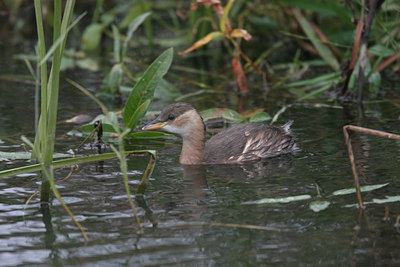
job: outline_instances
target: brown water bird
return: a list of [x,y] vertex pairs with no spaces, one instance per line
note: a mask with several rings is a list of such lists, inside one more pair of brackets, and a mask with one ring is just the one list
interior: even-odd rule
[[183,143],[180,158],[180,163],[186,165],[215,164],[225,164],[238,163],[272,157],[298,151],[295,138],[290,131],[290,127],[293,121],[288,122],[282,126],[274,126],[262,124],[248,124],[236,125],[213,136],[205,143],[205,126],[202,118],[193,106],[187,103],[177,103],[168,106],[163,109],[161,113],[154,121],[143,127],[143,130],[159,130],[178,135],[183,139]]

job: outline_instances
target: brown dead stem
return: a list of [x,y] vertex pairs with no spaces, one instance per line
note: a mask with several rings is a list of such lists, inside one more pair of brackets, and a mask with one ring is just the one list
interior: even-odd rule
[[359,206],[360,208],[364,208],[362,200],[358,176],[355,164],[353,151],[352,148],[351,141],[349,136],[348,131],[349,130],[353,131],[370,135],[373,135],[385,138],[400,140],[400,135],[395,134],[377,130],[367,128],[351,125],[345,125],[343,128],[343,132],[348,150],[349,157],[352,168],[353,175]]

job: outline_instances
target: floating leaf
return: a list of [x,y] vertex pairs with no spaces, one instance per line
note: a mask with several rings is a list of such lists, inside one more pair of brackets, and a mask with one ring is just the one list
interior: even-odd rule
[[373,201],[372,202],[376,204],[380,204],[394,202],[399,202],[400,200],[400,196],[386,196],[386,199],[373,199]]
[[[372,201],[364,202],[363,201],[363,205],[376,204],[382,204],[394,202],[400,202],[400,196],[386,196],[386,198],[384,199],[373,199]],[[359,205],[357,204],[349,204],[344,206],[347,208],[359,207]]]
[[204,121],[211,120],[209,119],[223,118],[230,121],[238,122],[243,120],[242,116],[237,112],[231,109],[225,108],[212,108],[200,112],[201,115]]
[[75,116],[72,118],[66,120],[65,122],[68,123],[81,123],[86,122],[90,120],[91,120],[91,116],[85,114],[82,114]]
[[[30,160],[32,156],[31,153],[32,152],[4,152],[0,151],[0,161],[9,160]],[[57,154],[53,154],[53,158],[58,158],[71,157],[71,155],[69,154],[55,153]]]
[[[158,85],[163,76],[165,75],[169,68],[171,64],[173,56],[173,50],[174,49],[170,48],[162,53],[148,68],[144,74],[140,79],[135,85],[130,94],[126,103],[123,115],[123,119],[125,126],[130,128],[135,125],[139,122],[134,120],[139,120],[144,116],[135,116],[138,108],[147,100],[151,100],[153,97],[155,89]],[[147,110],[142,113],[144,115]]]
[[309,208],[315,212],[317,212],[325,210],[330,204],[330,202],[326,201],[312,201],[310,204]]
[[247,201],[240,204],[242,204],[246,205],[251,204],[265,204],[284,203],[289,203],[291,202],[304,200],[311,199],[311,196],[309,195],[297,195],[299,196],[294,196],[279,198],[266,198],[259,200],[251,201]]
[[201,39],[194,43],[191,47],[184,51],[177,54],[181,55],[185,55],[205,45],[214,39],[219,37],[223,36],[223,33],[221,32],[211,32]]
[[[383,183],[385,184],[380,184],[364,186],[361,186],[360,189],[361,192],[366,192],[374,190],[387,186],[390,183]],[[354,188],[347,188],[349,189],[344,189],[338,190],[334,192],[333,191],[333,195],[344,195],[351,194],[356,192],[356,189]]]

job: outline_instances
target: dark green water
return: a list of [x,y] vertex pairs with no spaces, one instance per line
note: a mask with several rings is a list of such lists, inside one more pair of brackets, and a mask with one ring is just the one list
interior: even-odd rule
[[[0,179],[0,266],[32,265],[39,266],[57,265],[74,266],[135,266],[174,265],[181,266],[339,266],[394,266],[400,264],[400,228],[395,226],[396,216],[400,215],[399,203],[371,204],[360,217],[358,209],[344,206],[358,202],[355,194],[329,197],[334,190],[353,187],[353,179],[341,127],[347,123],[361,124],[366,127],[400,133],[399,110],[389,102],[365,105],[365,118],[359,119],[356,105],[338,109],[295,106],[284,113],[278,122],[283,123],[289,119],[294,119],[293,131],[297,134],[302,151],[295,155],[276,158],[254,164],[197,168],[183,168],[178,162],[180,147],[179,139],[167,141],[167,146],[159,151],[156,166],[144,196],[135,200],[145,233],[140,235],[128,203],[117,160],[79,166],[68,180],[58,185],[63,198],[87,232],[89,240],[86,244],[80,233],[56,199],[48,210],[41,211],[38,198],[34,197],[24,212],[24,203],[39,186],[35,173]],[[365,201],[400,195],[400,142],[367,135],[352,134],[352,140],[362,185],[389,183],[385,188],[362,194]],[[19,136],[23,134],[33,138],[33,85],[25,82],[3,80],[0,84],[1,99],[0,104],[0,135],[2,151],[24,151]],[[94,103],[63,82],[60,98],[59,121],[80,114],[97,115],[100,111]],[[80,143],[81,138],[65,135],[76,126],[61,124],[58,129],[57,152],[64,152]],[[147,163],[147,158],[129,158],[130,189],[135,190]],[[295,196],[310,194],[313,199],[280,204],[242,205],[243,202],[267,198]],[[223,98],[232,99],[233,93],[228,96],[205,95],[193,105],[212,107]],[[332,202],[325,211],[313,212],[309,204],[318,199],[318,189],[323,199]],[[68,74],[95,87],[101,82],[99,77],[80,74]],[[272,93],[266,105],[272,105],[271,111],[277,111],[284,100]],[[2,64],[0,74],[23,73],[23,66],[9,67]],[[24,161],[1,161],[1,170],[28,164]],[[69,168],[56,170],[56,178],[61,179],[67,175]],[[260,103],[258,96],[253,94],[249,103]],[[224,107],[234,108],[227,99],[222,102]],[[251,229],[251,226],[264,226],[275,229]],[[385,209],[389,210],[389,221],[384,221]],[[85,155],[95,151],[84,150]],[[240,224],[242,228],[227,224]]]

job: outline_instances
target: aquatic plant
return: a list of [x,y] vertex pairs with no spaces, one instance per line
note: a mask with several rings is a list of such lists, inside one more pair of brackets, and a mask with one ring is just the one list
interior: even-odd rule
[[[53,169],[60,167],[112,158],[119,158],[125,186],[130,204],[141,232],[142,230],[130,193],[128,183],[126,157],[133,154],[150,154],[150,161],[138,189],[142,194],[154,166],[155,152],[150,150],[125,151],[123,140],[127,134],[136,127],[146,112],[152,100],[155,88],[166,73],[171,63],[174,51],[170,48],[154,61],[143,75],[137,82],[128,99],[124,114],[125,127],[121,129],[117,121],[113,119],[103,104],[90,93],[74,82],[69,81],[98,103],[114,129],[118,140],[118,148],[111,145],[114,152],[105,154],[53,161],[58,100],[58,93],[61,62],[67,36],[69,31],[79,20],[82,16],[70,23],[75,3],[74,0],[67,0],[64,10],[65,15],[61,16],[61,0],[56,0],[54,4],[54,23],[53,44],[46,53],[46,49],[42,17],[41,0],[35,0],[35,7],[37,23],[38,40],[38,65],[40,69],[41,99],[41,111],[34,144],[27,138],[23,136],[22,140],[32,148],[32,157],[40,163],[24,167],[0,171],[0,178],[33,171],[41,171],[41,184],[40,195],[41,205],[48,208],[48,204],[50,200],[50,188],[82,233],[83,237],[87,239],[85,231],[64,202],[55,185]],[[146,15],[133,22],[127,33],[132,34],[136,27]],[[115,49],[116,57],[125,55],[127,45],[124,43],[121,50]],[[47,78],[47,60],[51,57],[51,70]],[[118,42],[116,47],[120,47]]]

